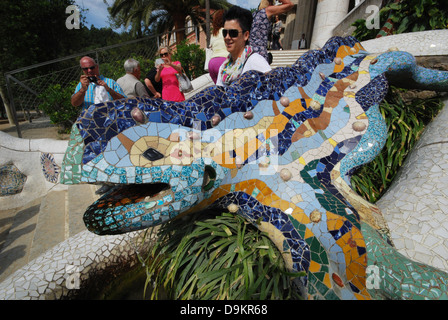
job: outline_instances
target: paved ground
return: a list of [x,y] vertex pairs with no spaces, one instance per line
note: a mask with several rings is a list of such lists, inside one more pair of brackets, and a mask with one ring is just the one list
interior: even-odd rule
[[[60,242],[85,229],[82,220],[82,215],[87,205],[93,202],[96,198],[95,191],[97,186],[83,185],[69,187],[67,191],[52,191],[46,196],[35,200],[20,208],[5,210],[0,209],[0,282],[7,278],[12,273]],[[40,139],[47,138],[68,140],[70,134],[62,134],[58,132],[58,128],[53,125],[47,117],[38,117],[29,122],[24,120],[19,122],[22,138],[27,139]],[[0,119],[0,130],[18,138],[17,128],[4,119]]]
[[[37,118],[33,118],[31,123],[27,121],[25,121],[22,117],[22,121],[19,121],[19,126],[23,139],[36,139],[45,138],[60,139],[64,139],[64,140],[69,138],[69,134],[62,134],[58,133],[59,129],[51,123],[48,117],[41,117]],[[0,119],[0,130],[9,134],[15,137],[18,137],[18,134],[16,126],[11,126],[8,120],[4,119]]]

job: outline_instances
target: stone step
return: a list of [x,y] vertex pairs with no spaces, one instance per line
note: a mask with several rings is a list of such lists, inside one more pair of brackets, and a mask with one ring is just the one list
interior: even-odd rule
[[276,56],[280,57],[281,56],[299,56],[305,53],[310,50],[268,50],[274,57]]
[[272,69],[273,68],[280,67],[285,67],[290,66],[296,62],[298,58],[306,52],[309,50],[272,50],[268,52],[271,52],[273,56],[273,60],[271,64]]

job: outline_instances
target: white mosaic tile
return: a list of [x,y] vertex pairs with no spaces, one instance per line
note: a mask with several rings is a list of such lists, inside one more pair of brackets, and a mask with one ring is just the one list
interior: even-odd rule
[[368,52],[375,53],[385,52],[391,48],[397,48],[401,51],[405,51],[417,56],[446,55],[448,54],[448,30],[438,30],[417,32],[394,35],[392,35],[362,42],[361,43]]
[[[393,241],[399,252],[412,259],[448,271],[448,217],[447,213],[448,195],[448,181],[447,160],[448,150],[445,143],[448,142],[448,109],[445,107],[433,122],[428,125],[424,133],[402,168],[397,179],[384,196],[377,203],[388,223]],[[448,106],[448,99],[444,104]]]

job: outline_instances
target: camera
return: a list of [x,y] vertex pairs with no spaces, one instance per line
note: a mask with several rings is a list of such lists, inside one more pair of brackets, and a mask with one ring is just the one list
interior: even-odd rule
[[163,59],[157,58],[159,59],[156,59],[155,63],[155,67],[158,68],[161,64],[165,64],[164,63]]
[[89,81],[95,83],[97,83],[97,78],[94,76],[88,76]]

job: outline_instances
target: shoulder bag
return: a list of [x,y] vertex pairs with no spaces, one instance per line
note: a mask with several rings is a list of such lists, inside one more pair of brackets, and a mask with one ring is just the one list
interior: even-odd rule
[[189,92],[193,90],[193,87],[191,82],[187,75],[185,73],[183,69],[181,73],[176,73],[176,76],[178,80],[179,84],[179,88],[181,92],[185,93]]

